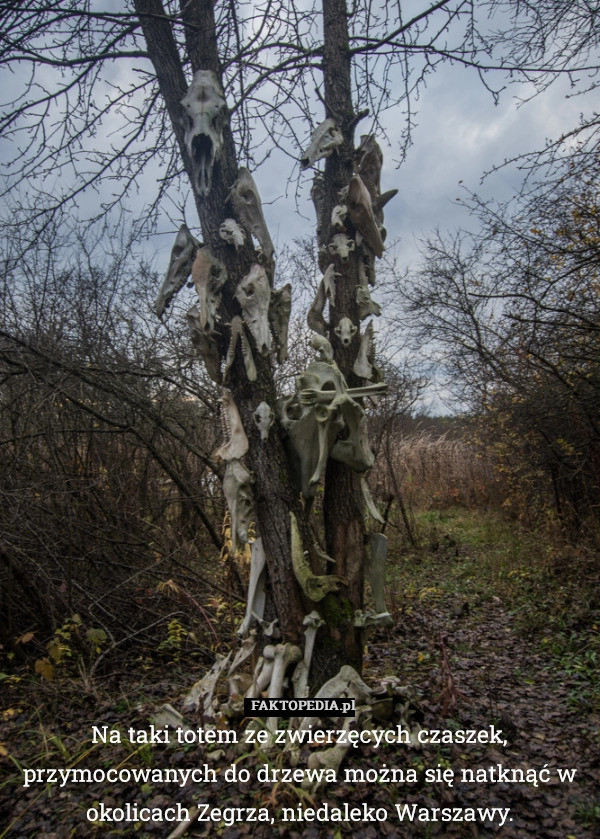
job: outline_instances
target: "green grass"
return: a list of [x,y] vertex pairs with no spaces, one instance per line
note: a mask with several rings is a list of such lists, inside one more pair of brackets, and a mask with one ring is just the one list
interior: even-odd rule
[[562,542],[554,533],[524,531],[516,522],[505,519],[500,512],[458,508],[415,512],[414,519],[420,545],[416,548],[407,546],[400,537],[401,528],[393,528],[388,553],[388,584],[392,602],[403,604],[411,600],[434,602],[467,600],[471,611],[496,597],[511,614],[516,628],[548,656],[549,669],[571,685],[570,700],[574,706],[592,710],[600,710],[600,560],[591,547],[574,547]]

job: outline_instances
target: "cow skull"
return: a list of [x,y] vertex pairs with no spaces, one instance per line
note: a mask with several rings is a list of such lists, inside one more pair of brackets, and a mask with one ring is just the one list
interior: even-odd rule
[[222,87],[215,73],[209,70],[197,70],[187,93],[181,103],[189,121],[185,134],[185,142],[192,165],[195,185],[200,197],[205,198],[210,192],[214,164],[221,156],[223,145],[223,130],[227,116],[227,108]]

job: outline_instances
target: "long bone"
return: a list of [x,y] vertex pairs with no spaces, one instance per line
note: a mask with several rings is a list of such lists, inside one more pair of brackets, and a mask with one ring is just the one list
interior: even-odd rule
[[245,455],[249,447],[248,437],[245,433],[239,412],[232,395],[227,389],[223,388],[219,401],[222,405],[221,416],[224,430],[225,442],[213,452],[212,457],[217,460],[221,459],[227,461],[238,460]]
[[[283,682],[286,671],[289,665],[297,661],[303,656],[299,646],[289,643],[275,645],[274,662],[272,675],[268,693],[268,698],[272,699],[277,698],[281,698],[283,691]],[[278,717],[269,717],[267,721],[267,726],[271,732],[277,731],[278,723]]]
[[258,241],[269,264],[271,263],[274,251],[274,247],[263,215],[261,202],[256,185],[249,171],[244,167],[239,167],[237,180],[231,189],[228,197],[238,219],[242,224]]
[[270,683],[272,676],[274,661],[275,646],[270,644],[264,647],[260,658],[254,671],[253,682],[251,686],[245,694],[246,698],[257,698],[266,690]]
[[186,95],[180,103],[189,120],[189,124],[185,132],[185,143],[192,164],[196,188],[202,199],[210,192],[214,164],[221,156],[223,145],[223,130],[226,120],[227,108],[222,87],[215,73],[209,70],[198,70],[195,74]]
[[306,628],[304,634],[305,638],[303,659],[297,664],[292,680],[294,687],[294,696],[297,698],[305,698],[308,694],[308,680],[317,630],[325,623],[317,612],[314,610],[303,619],[303,624]]
[[387,555],[387,539],[385,535],[381,533],[373,533],[368,536],[365,566],[365,576],[371,587],[376,611],[378,614],[387,613],[384,594],[385,580],[385,567]]
[[197,251],[201,246],[200,242],[193,236],[186,225],[181,224],[171,252],[168,270],[154,305],[157,316],[161,317],[172,299],[184,285],[191,272],[194,259]]
[[257,264],[253,264],[248,274],[241,280],[236,289],[235,296],[241,306],[244,321],[254,338],[259,354],[268,355],[271,344],[271,338],[268,315],[271,292],[270,285],[264,268]]
[[261,536],[251,544],[251,560],[250,575],[248,587],[247,602],[245,617],[237,631],[237,635],[244,637],[249,632],[253,619],[257,616],[262,619],[264,612],[266,600],[266,574],[265,570],[266,558]]
[[329,117],[317,127],[312,135],[311,142],[308,148],[303,154],[300,160],[301,169],[304,170],[313,166],[319,160],[330,156],[343,142],[343,136],[335,121]]

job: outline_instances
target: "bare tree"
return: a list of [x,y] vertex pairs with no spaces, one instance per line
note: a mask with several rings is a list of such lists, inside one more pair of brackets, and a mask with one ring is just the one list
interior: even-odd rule
[[[299,133],[319,122],[313,151],[302,158],[306,168],[325,158],[324,170],[315,183],[320,264],[324,273],[331,265],[328,321],[323,316],[327,293],[313,307],[312,326],[324,341],[314,341],[337,382],[354,389],[353,419],[339,420],[340,435],[329,442],[345,453],[362,437],[360,388],[369,377],[354,371],[364,336],[357,327],[365,313],[378,311],[369,294],[376,256],[382,249],[382,208],[389,196],[379,194],[380,153],[370,134],[355,146],[355,128],[369,110],[374,129],[384,108],[402,106],[406,117],[404,143],[410,142],[414,97],[431,71],[445,61],[473,67],[495,96],[510,73],[518,73],[542,87],[558,76],[596,68],[597,26],[593,10],[582,0],[531,5],[519,2],[438,0],[407,16],[402,4],[356,3],[350,10],[344,0],[330,0],[304,8],[286,0],[246,6],[234,2],[133,0],[117,13],[97,2],[64,3],[5,4],[2,10],[3,43],[0,61],[14,77],[17,94],[4,108],[0,131],[19,142],[4,196],[11,206],[6,229],[25,226],[32,246],[51,220],[58,220],[90,189],[113,186],[91,217],[100,217],[123,202],[145,175],[161,173],[155,201],[140,221],[151,222],[168,190],[185,183],[191,189],[200,221],[204,248],[192,238],[190,248],[202,254],[198,272],[212,278],[216,328],[204,310],[196,337],[217,382],[223,381],[222,361],[230,354],[226,380],[250,443],[247,462],[253,474],[254,517],[265,548],[271,594],[285,639],[298,641],[310,599],[297,581],[291,552],[291,512],[300,524],[304,549],[313,549],[305,512],[310,506],[310,492],[303,503],[285,450],[282,424],[261,443],[252,416],[259,402],[275,408],[276,396],[269,346],[250,327],[239,286],[256,272],[267,279],[268,295],[283,295],[274,285],[273,245],[261,219],[260,201],[248,172],[238,164],[259,162],[264,139],[294,155]],[[352,619],[363,603],[364,525],[360,475],[367,461],[327,458],[324,508],[326,548],[342,588],[319,603],[327,624],[316,659],[316,683],[348,662],[361,668],[362,638]],[[248,235],[234,246],[219,235],[225,220],[236,219],[259,239],[259,250]],[[241,328],[253,356],[254,371],[235,342],[233,325],[243,312]],[[326,121],[314,120],[316,87]],[[501,71],[497,87],[492,87],[491,71]],[[211,124],[194,125],[199,112]],[[309,388],[298,396],[300,410]],[[25,250],[12,254],[16,265]],[[333,212],[343,205],[347,217]]]

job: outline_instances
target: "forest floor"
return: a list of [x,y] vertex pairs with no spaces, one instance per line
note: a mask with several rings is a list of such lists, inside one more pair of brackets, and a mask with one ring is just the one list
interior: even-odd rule
[[[31,675],[8,676],[0,685],[0,839],[65,839],[73,837],[169,836],[175,825],[164,822],[89,822],[85,814],[102,800],[106,807],[122,807],[126,801],[161,809],[180,803],[187,808],[206,802],[211,808],[266,807],[276,822],[195,822],[188,827],[184,836],[261,837],[279,836],[293,839],[451,836],[558,839],[592,839],[600,836],[600,624],[597,559],[588,552],[553,546],[495,519],[459,510],[428,514],[420,523],[424,548],[391,552],[387,594],[396,627],[370,639],[363,676],[370,685],[392,675],[406,688],[401,720],[431,730],[502,731],[502,743],[361,746],[349,751],[338,777],[349,767],[376,770],[395,767],[405,771],[406,783],[337,781],[310,795],[297,784],[248,782],[226,782],[224,769],[236,761],[239,768],[284,765],[274,755],[226,746],[210,765],[219,770],[216,783],[181,786],[159,782],[102,784],[24,783],[23,769],[135,767],[199,767],[209,760],[205,747],[93,743],[92,725],[107,725],[111,730],[148,729],[150,717],[166,702],[180,708],[183,695],[207,668],[183,656],[160,664],[135,656],[112,675],[89,679],[84,672],[47,681]],[[324,805],[383,808],[389,814],[386,821],[281,822],[281,809]],[[413,820],[400,819],[396,806],[416,807]],[[387,726],[396,731],[399,708]],[[493,815],[478,812],[478,808],[497,808]],[[444,812],[462,820],[442,821]],[[309,750],[305,748],[299,765],[304,767]],[[499,811],[509,809],[503,827]],[[561,778],[557,770],[573,770]]]

